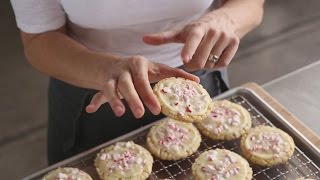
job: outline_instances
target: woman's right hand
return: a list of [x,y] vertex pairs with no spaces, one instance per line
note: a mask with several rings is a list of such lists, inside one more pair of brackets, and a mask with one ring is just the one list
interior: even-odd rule
[[125,112],[125,107],[122,101],[121,102],[122,97],[126,100],[131,110],[136,118],[141,118],[144,114],[145,110],[143,104],[145,104],[150,111],[155,115],[159,114],[161,110],[160,105],[149,83],[153,83],[168,77],[181,77],[199,82],[199,78],[180,69],[170,67],[166,65],[152,62],[141,56],[134,56],[132,57],[118,60],[109,67],[105,75],[106,79],[102,90],[94,95],[90,103],[86,108],[87,113],[91,113],[96,112],[101,105],[108,102],[116,116],[122,116]]

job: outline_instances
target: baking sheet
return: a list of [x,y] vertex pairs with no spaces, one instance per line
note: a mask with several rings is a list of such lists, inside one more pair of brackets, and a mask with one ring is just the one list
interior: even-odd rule
[[[253,126],[264,124],[277,127],[282,129],[292,136],[296,145],[295,151],[293,157],[285,164],[264,168],[251,164],[250,165],[253,169],[253,179],[261,180],[266,179],[290,179],[305,178],[320,179],[320,151],[314,146],[299,132],[267,104],[257,95],[252,91],[248,89],[236,88],[216,97],[215,99],[226,99],[239,104],[248,110],[251,115]],[[239,140],[227,141],[214,141],[202,136],[203,139],[197,152],[187,158],[177,161],[163,161],[155,158],[152,173],[149,178],[150,180],[157,179],[177,179],[181,180],[188,179],[192,179],[191,174],[191,165],[200,153],[209,149],[220,148],[228,149],[240,154]],[[146,147],[146,135],[149,129],[153,124],[144,127],[94,148],[64,161],[49,167],[23,179],[39,179],[49,171],[58,167],[62,167],[66,166],[79,168],[91,175],[93,179],[99,179],[93,164],[93,160],[97,152],[104,147],[119,141],[127,141],[132,140],[136,143]]]

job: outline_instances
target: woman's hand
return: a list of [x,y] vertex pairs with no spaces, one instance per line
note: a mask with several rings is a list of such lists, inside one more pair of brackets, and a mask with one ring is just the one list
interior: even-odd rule
[[[199,20],[195,21],[180,29],[163,32],[162,33],[145,35],[143,39],[146,43],[153,45],[158,45],[175,42],[178,43],[183,43],[185,44],[181,53],[182,58],[186,68],[189,70],[196,70],[204,68],[204,67],[209,68],[216,68],[223,67],[228,65],[235,54],[238,48],[239,42],[239,37],[237,34],[236,29],[237,25],[228,15],[222,11],[217,10],[209,13],[200,18]],[[219,60],[216,64],[206,60],[208,60],[210,54],[219,57]]]
[[172,68],[163,64],[154,63],[141,56],[135,56],[128,58],[119,60],[110,66],[107,71],[105,84],[102,91],[95,94],[90,104],[85,108],[88,113],[94,113],[104,103],[108,102],[116,116],[122,116],[125,112],[125,107],[122,101],[121,102],[122,96],[126,100],[131,110],[136,118],[141,118],[145,111],[143,104],[144,103],[152,113],[156,115],[160,113],[161,108],[159,103],[151,88],[150,83],[156,82],[164,78],[171,77],[182,77],[199,82],[199,78],[180,69]]

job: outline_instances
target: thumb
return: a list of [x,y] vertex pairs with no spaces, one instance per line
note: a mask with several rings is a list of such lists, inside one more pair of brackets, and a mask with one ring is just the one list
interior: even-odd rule
[[177,43],[181,43],[181,41],[179,37],[181,30],[172,30],[163,32],[159,33],[153,34],[148,34],[143,36],[143,41],[148,44],[153,45],[159,45],[168,43],[172,43],[176,42]]

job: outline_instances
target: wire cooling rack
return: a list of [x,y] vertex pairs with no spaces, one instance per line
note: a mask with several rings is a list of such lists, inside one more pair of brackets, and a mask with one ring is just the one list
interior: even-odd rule
[[[284,179],[293,180],[300,178],[320,179],[320,169],[315,162],[319,161],[320,158],[312,160],[302,151],[300,146],[296,144],[296,147],[293,155],[286,164],[279,165],[265,168],[250,164],[253,170],[253,180],[262,180],[266,179],[271,180],[280,180]],[[198,150],[192,155],[184,159],[177,161],[165,161],[157,159],[154,160],[153,169],[152,173],[149,178],[150,180],[167,179],[172,179],[181,180],[192,179],[191,170],[192,162],[203,152],[210,149],[221,148],[228,149],[237,153],[240,154],[240,144],[239,140],[227,141],[213,141],[203,136],[201,144]],[[244,107],[251,115],[253,127],[264,124],[264,125],[275,126],[276,118],[271,122],[264,114],[257,110],[257,108],[251,104],[249,100],[243,96],[235,94],[236,95],[229,96],[227,99]],[[99,179],[94,166],[93,161],[98,151],[98,149],[88,154],[69,163],[63,164],[66,166],[76,167],[83,170],[92,176],[93,179]],[[149,128],[146,129],[138,133],[116,140],[125,141],[131,140],[136,143],[146,147],[146,138]],[[42,176],[38,176],[36,179]]]

